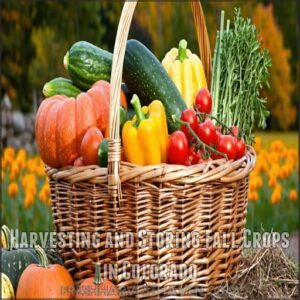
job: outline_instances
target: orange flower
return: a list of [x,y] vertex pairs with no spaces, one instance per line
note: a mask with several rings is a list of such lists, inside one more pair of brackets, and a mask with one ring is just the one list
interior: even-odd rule
[[271,168],[268,173],[269,177],[275,177],[279,176],[280,170],[280,169],[278,164],[273,164]]
[[261,138],[260,137],[256,137],[255,139],[254,148],[257,153],[261,150]]
[[273,167],[277,166],[278,168],[279,158],[280,158],[277,152],[270,152],[268,157],[267,158],[268,161],[270,165],[274,166]]
[[35,156],[34,158],[28,159],[27,162],[27,168],[30,173],[34,173],[36,171],[37,165],[37,159]]
[[24,200],[24,206],[25,208],[29,208],[33,203],[34,202],[34,198],[32,194],[26,194]]
[[26,189],[28,185],[29,186],[36,186],[36,178],[34,174],[33,173],[30,173],[26,174],[26,175],[22,177],[22,184],[24,189]]
[[47,203],[47,201],[49,198],[50,191],[49,188],[48,184],[45,183],[45,184],[42,188],[39,193],[39,197],[42,202]]
[[276,204],[280,202],[281,196],[281,190],[279,188],[275,188],[272,194],[271,198],[271,202],[272,204]]
[[278,152],[280,152],[284,150],[284,145],[282,141],[280,140],[274,140],[271,144],[271,151]]
[[16,182],[11,182],[8,187],[8,193],[9,197],[15,197],[18,193],[18,186]]
[[296,190],[295,189],[291,189],[293,190],[290,190],[289,197],[290,200],[294,202],[296,202],[297,198],[298,200],[298,195]]
[[26,153],[25,149],[20,149],[18,152],[16,159],[17,163],[19,167],[19,169],[21,169],[25,168],[26,164]]
[[25,192],[28,194],[32,194],[34,196],[36,194],[37,190],[36,185],[31,184],[27,186],[26,185]]
[[255,168],[255,170],[258,174],[262,172],[267,172],[268,168],[268,164],[266,159],[258,159],[257,164]]
[[44,177],[46,175],[45,171],[45,167],[43,162],[41,161],[40,161],[37,166],[35,172],[36,170],[36,174],[40,177]]
[[19,173],[20,169],[17,161],[13,161],[11,165],[10,175],[10,179],[11,181],[14,180]]
[[271,176],[269,179],[268,183],[269,187],[275,187],[277,185],[277,181],[275,176]]
[[3,155],[3,166],[6,167],[10,165],[13,161],[15,156],[15,149],[11,147],[6,147],[8,148],[5,148]]
[[258,195],[257,191],[252,191],[250,190],[248,194],[248,197],[249,201],[254,201],[255,203],[258,199]]
[[263,185],[263,181],[261,176],[257,176],[257,188],[260,189]]
[[258,183],[256,175],[255,177],[250,178],[250,180],[249,187],[250,191],[255,191],[258,187]]

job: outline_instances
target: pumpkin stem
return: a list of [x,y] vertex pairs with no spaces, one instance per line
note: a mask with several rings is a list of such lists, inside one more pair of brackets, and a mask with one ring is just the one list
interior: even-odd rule
[[[6,249],[11,250],[14,248],[15,244],[14,238],[11,233],[10,229],[6,225],[2,225],[1,230],[1,236],[3,233],[4,239],[3,241],[7,244],[3,245],[1,246]],[[2,239],[1,242],[2,244]]]
[[39,266],[46,268],[48,267],[49,263],[48,259],[45,252],[42,247],[41,248],[38,244],[37,246],[36,244],[35,249],[38,256],[39,264]]
[[93,283],[97,285],[100,285],[102,282],[100,268],[100,264],[98,261],[95,265],[95,272],[94,279]]

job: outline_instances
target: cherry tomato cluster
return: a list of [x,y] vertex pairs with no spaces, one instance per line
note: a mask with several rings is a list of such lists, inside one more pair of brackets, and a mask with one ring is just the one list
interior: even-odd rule
[[215,118],[218,127],[214,124],[210,115],[212,108],[212,99],[208,89],[202,88],[198,93],[196,97],[194,109],[190,108],[183,111],[180,118],[175,120],[182,125],[180,129],[171,134],[169,143],[168,154],[168,162],[172,164],[192,165],[204,162],[208,160],[224,158],[231,160],[239,159],[245,155],[246,147],[244,140],[239,131],[239,128],[235,126],[229,128],[222,124]]

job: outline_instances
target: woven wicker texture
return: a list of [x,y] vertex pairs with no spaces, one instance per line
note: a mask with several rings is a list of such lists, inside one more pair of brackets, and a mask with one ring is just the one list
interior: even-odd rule
[[[113,60],[111,85],[108,169],[97,166],[67,167],[60,169],[46,168],[50,181],[51,197],[54,223],[57,233],[84,232],[99,233],[101,242],[95,247],[87,248],[85,243],[78,243],[75,236],[60,236],[59,241],[67,242],[68,246],[59,249],[64,261],[65,266],[71,273],[76,283],[94,274],[93,262],[99,261],[103,266],[110,264],[115,266],[115,282],[123,293],[122,299],[126,297],[125,288],[131,288],[130,298],[145,298],[150,299],[177,298],[173,289],[186,290],[185,296],[179,295],[180,299],[192,299],[190,293],[192,289],[197,288],[204,292],[210,291],[236,272],[243,244],[243,235],[246,217],[248,185],[248,176],[255,164],[255,151],[249,146],[245,156],[237,161],[228,161],[222,159],[188,167],[164,164],[155,166],[137,166],[120,161],[119,116],[118,105],[125,48],[131,21],[137,1],[131,1],[124,4],[116,39]],[[185,277],[173,280],[169,278],[145,279],[139,276],[127,278],[130,267],[124,269],[124,262],[141,265],[155,264],[162,268],[168,264],[183,265],[183,264],[196,266],[196,276],[192,278]],[[185,247],[186,236],[180,237],[175,247],[161,246],[154,237],[146,246],[140,243],[139,235],[142,230],[158,233],[170,232],[174,234],[192,232],[198,232],[201,241],[208,241],[207,244],[197,247]],[[211,62],[210,49],[205,22],[200,2],[192,1],[191,5],[194,17],[199,44],[200,54],[208,81],[211,76]],[[134,243],[130,246],[119,245],[115,248],[106,247],[106,238],[113,232],[134,232]],[[225,233],[230,248],[218,248],[214,246],[214,233]],[[101,275],[105,276],[109,273],[103,267]],[[196,299],[200,292],[196,291],[192,293]],[[87,242],[91,241],[92,237],[87,235]],[[113,241],[117,243],[118,237],[113,237]],[[148,275],[149,269],[142,273]]]
[[[239,261],[243,243],[243,235],[246,216],[248,184],[248,175],[255,165],[255,152],[249,147],[246,157],[234,162],[227,162],[223,159],[188,167],[168,165],[137,167],[127,163],[121,163],[120,176],[122,183],[122,200],[118,203],[114,203],[108,191],[107,178],[107,169],[96,166],[89,166],[76,168],[68,167],[59,170],[47,168],[47,172],[50,178],[51,195],[54,221],[57,232],[99,232],[102,242],[97,249],[87,249],[75,244],[76,238],[72,238],[72,246],[60,250],[66,266],[77,282],[93,274],[93,262],[99,261],[103,264],[119,265],[117,282],[119,288],[134,287],[139,298],[148,297],[147,290],[150,286],[159,288],[161,298],[169,289],[201,287],[203,292],[211,290],[235,273]],[[163,280],[152,281],[133,279],[126,280],[123,265],[125,261],[131,264],[154,264],[163,265],[167,263],[192,264],[197,266],[197,279],[176,281],[172,280]],[[159,248],[155,242],[149,247],[139,246],[137,235],[142,229],[157,233],[166,231],[175,233],[182,232],[197,232],[203,242],[209,231],[208,244],[198,248],[190,247]],[[108,232],[136,232],[136,239],[133,247],[108,248],[104,245]],[[226,241],[236,247],[220,248],[214,247],[214,236],[215,232],[227,234]],[[69,236],[64,241],[69,242]]]

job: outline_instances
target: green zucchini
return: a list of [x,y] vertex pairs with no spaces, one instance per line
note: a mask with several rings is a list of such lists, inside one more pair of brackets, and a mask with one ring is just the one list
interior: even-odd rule
[[186,105],[179,91],[159,61],[150,50],[146,48],[143,44],[136,40],[131,39],[127,43],[124,64],[123,76],[126,84],[131,92],[136,94],[140,97],[142,105],[147,105],[154,100],[160,100],[163,104],[165,108],[168,123],[169,133],[179,129],[180,125],[173,121],[172,116],[173,115],[180,117],[182,111],[186,109]]
[[68,79],[60,77],[53,79],[45,84],[43,88],[43,95],[46,97],[50,97],[56,95],[64,95],[70,97],[76,97],[82,92],[80,89],[73,85],[72,81]]
[[[164,105],[166,112],[168,123],[169,131],[172,132],[180,128],[179,124],[173,122],[172,115],[180,116],[183,110],[186,109],[186,105],[179,91],[161,64],[151,51],[142,44],[136,40],[129,40],[127,44],[124,63],[123,77],[128,89],[125,87],[125,91],[127,90],[127,95],[134,93],[138,94],[141,100],[142,105],[147,105],[154,100],[160,100]],[[81,41],[74,44],[64,58],[64,65],[75,85],[86,91],[95,81],[102,80],[110,81],[112,61],[112,54],[87,42]]]
[[88,90],[95,81],[101,80],[110,81],[112,62],[112,54],[90,43],[83,41],[79,41],[74,44],[66,54],[64,58],[64,65],[70,76],[75,85],[79,87],[84,90]]

